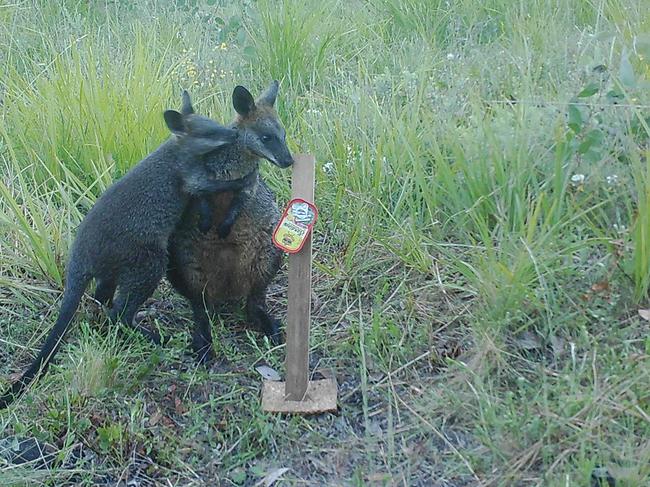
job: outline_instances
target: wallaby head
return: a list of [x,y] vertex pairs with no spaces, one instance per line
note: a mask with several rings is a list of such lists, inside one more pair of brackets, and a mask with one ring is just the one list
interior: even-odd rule
[[278,91],[279,85],[278,81],[273,81],[267,90],[256,100],[244,86],[236,86],[232,94],[233,105],[238,115],[233,125],[240,133],[240,137],[243,147],[257,156],[261,157],[282,168],[290,167],[293,163],[293,158],[286,144],[286,134],[274,106]]
[[193,157],[202,156],[220,147],[234,142],[238,136],[238,131],[224,127],[211,119],[194,113],[191,101],[188,92],[184,91],[182,97],[182,107],[180,112],[173,110],[168,110],[163,113],[165,121],[180,147]]

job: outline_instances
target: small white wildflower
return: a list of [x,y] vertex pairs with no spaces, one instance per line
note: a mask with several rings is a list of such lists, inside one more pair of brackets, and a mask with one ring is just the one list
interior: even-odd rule
[[448,53],[446,57],[447,57],[448,60],[454,60],[456,57],[457,56],[453,53]]
[[618,175],[614,174],[612,175],[610,175],[606,176],[606,178],[607,184],[612,185],[614,185],[618,183]]
[[323,165],[323,169],[325,173],[330,174],[334,171],[334,166],[332,162],[328,162]]
[[571,177],[571,181],[574,185],[578,185],[584,183],[585,177],[585,175],[583,174],[575,174]]

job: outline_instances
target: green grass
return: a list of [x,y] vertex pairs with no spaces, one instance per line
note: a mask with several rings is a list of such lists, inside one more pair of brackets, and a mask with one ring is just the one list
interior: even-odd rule
[[[230,90],[239,83],[258,93],[273,77],[281,80],[279,107],[293,152],[313,152],[317,159],[317,203],[322,214],[316,229],[312,363],[334,369],[339,383],[340,413],[309,418],[273,416],[260,411],[260,378],[253,367],[263,361],[282,372],[284,353],[241,326],[242,312],[224,313],[214,325],[216,352],[228,360],[228,367],[196,368],[188,350],[191,315],[181,298],[163,284],[147,309],[170,343],[159,348],[107,326],[89,299],[81,308],[77,325],[48,375],[0,417],[0,437],[33,437],[52,446],[57,458],[49,471],[0,463],[1,485],[90,485],[132,478],[158,485],[252,485],[282,467],[289,485],[590,485],[592,472],[607,470],[621,486],[650,485],[650,325],[637,312],[650,307],[650,23],[643,0],[430,1],[408,0],[299,2],[294,0],[50,2],[30,0],[0,4],[0,133],[0,381],[4,386],[29,361],[57,314],[66,258],[76,227],[99,194],[166,137],[161,110],[178,106],[181,87],[191,90],[197,110],[223,121],[231,119]],[[263,171],[281,205],[289,195],[289,173],[265,165]],[[286,276],[283,271],[268,296],[275,314],[286,312]]]

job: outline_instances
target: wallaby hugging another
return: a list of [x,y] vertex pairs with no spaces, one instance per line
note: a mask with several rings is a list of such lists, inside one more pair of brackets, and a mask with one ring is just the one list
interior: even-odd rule
[[[214,357],[210,324],[208,313],[221,303],[242,298],[246,299],[246,314],[248,321],[267,335],[276,343],[281,343],[279,322],[267,312],[266,289],[280,268],[282,252],[272,244],[272,232],[280,216],[273,194],[261,179],[257,178],[253,185],[247,187],[238,194],[227,192],[197,199],[189,204],[186,212],[170,240],[168,278],[175,288],[189,300],[193,310],[195,322],[192,344],[201,361],[209,361]],[[237,116],[230,126],[240,134],[237,141],[218,150],[223,161],[219,166],[218,178],[233,179],[257,170],[261,157],[282,168],[292,165],[293,159],[286,143],[286,133],[274,108],[279,86],[275,80],[256,101],[245,87],[239,86],[234,89],[232,99]]]
[[39,353],[30,366],[0,399],[0,409],[5,407],[16,398],[41,370],[45,370],[57,350],[90,281],[94,278],[96,282],[95,298],[104,305],[112,305],[109,316],[137,329],[155,341],[159,341],[158,334],[133,323],[134,316],[140,305],[153,293],[167,269],[169,238],[179,222],[191,198],[224,191],[237,191],[255,184],[258,175],[253,168],[230,181],[217,178],[218,161],[214,161],[214,156],[222,146],[234,143],[239,135],[236,130],[224,127],[211,119],[194,114],[189,96],[185,91],[181,113],[170,109],[164,113],[164,118],[173,135],[104,192],[80,224],[71,249],[67,267],[64,294],[59,316]]

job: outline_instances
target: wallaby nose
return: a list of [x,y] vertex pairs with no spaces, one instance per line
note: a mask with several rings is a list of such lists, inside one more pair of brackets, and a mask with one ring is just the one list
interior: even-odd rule
[[294,159],[291,153],[287,150],[286,149],[285,153],[281,159],[279,164],[282,168],[286,168],[292,166],[294,162]]

